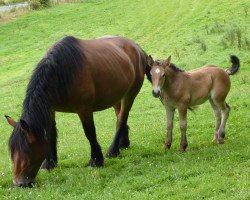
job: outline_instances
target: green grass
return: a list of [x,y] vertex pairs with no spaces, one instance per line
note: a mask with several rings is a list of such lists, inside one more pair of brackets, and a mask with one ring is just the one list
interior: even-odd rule
[[[242,43],[250,40],[250,4],[249,0],[243,0],[231,2],[226,0],[194,0],[183,0],[177,1],[163,0],[159,1],[151,0],[144,1],[140,0],[112,0],[91,0],[78,4],[70,4],[55,6],[45,10],[30,12],[10,22],[0,24],[0,116],[0,193],[0,199],[183,199],[250,199],[250,123],[249,107],[250,103],[250,52],[246,42],[240,49],[237,44],[237,37],[231,37],[224,45],[222,42],[236,24],[241,33]],[[3,116],[7,114],[16,119],[20,116],[25,90],[33,69],[51,45],[66,35],[72,35],[83,38],[92,38],[104,35],[121,35],[133,39],[155,58],[165,58],[172,54],[172,61],[186,70],[195,68],[207,63],[213,63],[225,68],[230,65],[229,60],[229,54],[236,54],[241,60],[242,67],[237,75],[231,77],[232,85],[227,101],[232,108],[227,127],[227,133],[224,146],[212,143],[214,127],[214,118],[212,110],[207,102],[195,111],[188,114],[188,138],[189,146],[186,153],[181,154],[177,152],[180,136],[178,125],[178,114],[175,118],[174,141],[171,150],[164,152],[163,143],[166,131],[165,111],[159,100],[152,97],[150,84],[146,79],[131,111],[129,119],[131,146],[128,150],[124,150],[118,158],[105,160],[105,167],[98,169],[84,167],[90,156],[90,150],[88,142],[82,130],[80,121],[75,114],[57,113],[56,117],[59,134],[58,150],[59,154],[59,164],[57,168],[49,172],[40,170],[35,187],[31,189],[20,189],[12,186],[12,172],[13,168],[8,151],[8,140],[12,129],[6,122]],[[113,109],[95,113],[95,120],[98,138],[104,154],[106,152],[114,136],[115,126],[115,118]]]

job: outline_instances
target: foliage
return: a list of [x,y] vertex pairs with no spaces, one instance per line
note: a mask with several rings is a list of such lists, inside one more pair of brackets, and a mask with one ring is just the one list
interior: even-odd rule
[[29,0],[29,5],[31,9],[36,10],[46,7],[49,7],[51,4],[50,0]]
[[[105,35],[122,35],[133,39],[155,58],[165,58],[172,54],[172,61],[186,70],[195,68],[207,63],[213,63],[225,68],[229,65],[229,54],[236,54],[241,60],[241,68],[239,73],[231,78],[232,85],[227,101],[231,107],[231,111],[224,145],[219,145],[212,143],[214,127],[214,118],[212,110],[207,102],[194,111],[188,114],[188,138],[189,146],[186,153],[181,154],[176,151],[179,145],[180,137],[177,113],[175,117],[174,142],[171,150],[164,152],[163,143],[166,131],[165,113],[164,108],[159,100],[152,97],[151,92],[151,86],[146,79],[131,111],[129,120],[131,141],[131,147],[123,151],[118,158],[105,160],[105,167],[98,169],[84,167],[90,156],[90,150],[88,142],[84,135],[80,121],[76,115],[65,113],[57,113],[56,117],[59,134],[58,148],[59,156],[59,166],[50,172],[40,171],[37,178],[37,183],[34,188],[20,189],[12,187],[12,165],[8,151],[8,139],[12,130],[6,122],[4,117],[0,118],[0,199],[183,199],[250,199],[250,194],[250,152],[249,143],[250,117],[249,113],[250,97],[249,90],[250,86],[249,49],[244,47],[244,43],[249,45],[250,31],[249,22],[250,16],[246,8],[250,7],[249,0],[242,0],[232,3],[226,0],[209,0],[197,1],[143,0],[112,1],[108,0],[94,1],[87,0],[82,3],[53,6],[45,10],[33,11],[7,23],[0,23],[0,116],[7,114],[16,119],[20,117],[25,90],[33,69],[51,45],[66,35],[72,35],[83,38],[93,38]],[[105,154],[113,138],[115,129],[115,116],[112,108],[95,114],[97,137]],[[238,47],[237,37],[234,32],[234,41],[232,46],[228,38],[226,49],[222,46],[221,41],[235,23],[241,31],[241,48]],[[199,43],[193,42],[196,36],[201,37]],[[214,26],[219,27],[221,31],[211,31]],[[205,42],[206,48],[200,46]]]

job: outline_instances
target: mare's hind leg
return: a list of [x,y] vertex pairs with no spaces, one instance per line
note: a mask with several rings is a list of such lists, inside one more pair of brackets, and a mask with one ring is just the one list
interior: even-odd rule
[[222,144],[224,143],[225,132],[225,128],[227,120],[229,116],[230,110],[230,106],[225,102],[223,102],[223,103],[220,107],[222,115],[222,119],[221,124],[217,133],[217,143]]
[[[120,136],[119,145],[119,149],[124,149],[128,148],[130,144],[128,132],[129,132],[129,127],[127,124],[126,126],[123,130],[122,128],[123,133]],[[114,106],[114,107],[117,119],[116,130],[117,130],[119,125],[118,120],[119,115],[121,108],[121,102],[120,102],[118,103]]]
[[214,141],[217,141],[218,136],[217,132],[218,133],[219,128],[221,124],[221,111],[219,107],[215,105],[212,99],[210,98],[209,100],[212,108],[213,108],[215,116],[215,130],[214,137]]
[[99,143],[97,142],[96,133],[93,116],[93,113],[94,112],[85,110],[79,113],[78,114],[81,120],[84,130],[86,136],[89,141],[91,148],[91,156],[88,166],[97,167],[103,166],[104,159],[103,156]]
[[43,162],[41,167],[42,169],[46,169],[48,170],[54,168],[57,164],[57,135],[56,122],[54,121],[51,127],[49,134],[48,134],[50,138],[49,137],[50,145],[50,149],[49,153],[48,158],[46,158]]
[[[117,125],[115,137],[106,155],[108,157],[115,157],[118,155],[119,155],[120,142],[122,138],[128,143],[126,143],[126,147],[128,147],[129,143],[128,136],[128,128],[127,123],[129,112],[132,106],[135,97],[136,96],[132,97],[128,95],[128,96],[123,99],[121,103],[121,106],[120,111],[117,118]],[[127,138],[127,141],[126,140]]]

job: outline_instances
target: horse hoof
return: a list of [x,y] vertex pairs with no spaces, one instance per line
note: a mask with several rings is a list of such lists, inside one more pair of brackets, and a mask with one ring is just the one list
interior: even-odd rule
[[164,146],[165,151],[166,150],[171,148],[171,143],[165,143]]
[[103,160],[99,160],[97,159],[91,158],[87,165],[85,166],[90,167],[103,167]]
[[217,138],[217,140],[216,140],[218,144],[224,144],[224,139],[222,138]]
[[180,153],[184,153],[185,151],[185,149],[181,148],[179,148],[178,151]]
[[188,146],[184,147],[186,146],[181,146],[180,148],[179,146],[178,152],[183,153],[186,151],[186,147]]
[[41,169],[49,170],[55,168],[57,164],[57,162],[52,159],[51,158],[48,162],[47,158],[46,160],[44,160],[41,166]]
[[119,150],[117,151],[111,151],[107,152],[106,157],[111,158],[117,157],[120,153]]
[[123,142],[125,141],[119,143],[119,149],[122,149],[120,150],[125,149],[129,148],[130,144],[130,142],[128,141]]

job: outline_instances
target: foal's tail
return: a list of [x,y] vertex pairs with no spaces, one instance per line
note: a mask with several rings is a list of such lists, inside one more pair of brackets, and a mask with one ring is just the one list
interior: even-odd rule
[[239,70],[240,66],[240,61],[238,57],[234,55],[231,55],[230,58],[232,65],[230,68],[226,69],[226,72],[229,74],[227,75],[232,75],[236,74]]

